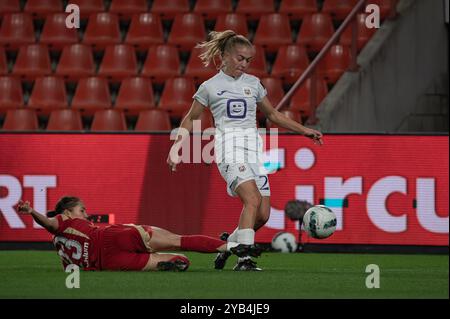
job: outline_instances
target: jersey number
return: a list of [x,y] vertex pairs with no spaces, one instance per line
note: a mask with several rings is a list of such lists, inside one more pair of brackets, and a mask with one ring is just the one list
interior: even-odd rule
[[58,251],[58,254],[66,263],[71,264],[75,264],[77,263],[73,261],[78,261],[81,259],[82,255],[82,248],[80,243],[74,240],[71,240],[64,237],[58,237],[60,236],[54,238],[54,244]]

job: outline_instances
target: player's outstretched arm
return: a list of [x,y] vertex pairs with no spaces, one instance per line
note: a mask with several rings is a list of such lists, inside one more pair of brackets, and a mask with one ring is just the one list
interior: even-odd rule
[[48,231],[52,233],[56,232],[59,226],[58,221],[56,218],[48,218],[45,216],[39,213],[33,209],[28,201],[24,202],[20,200],[17,207],[17,211],[20,213],[25,214],[31,214],[34,220]]

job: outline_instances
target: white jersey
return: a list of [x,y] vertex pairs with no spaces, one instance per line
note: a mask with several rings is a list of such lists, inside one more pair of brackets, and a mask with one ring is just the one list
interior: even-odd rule
[[261,101],[268,93],[257,77],[243,73],[240,77],[236,79],[220,71],[217,75],[202,83],[193,98],[206,107],[209,107],[214,117],[216,129],[215,138],[215,154],[217,163],[225,162],[230,163],[256,163],[262,151],[262,140],[257,131],[256,121],[257,103]]

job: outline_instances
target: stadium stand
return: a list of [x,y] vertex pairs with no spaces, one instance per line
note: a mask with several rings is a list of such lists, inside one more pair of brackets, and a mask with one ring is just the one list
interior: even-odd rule
[[22,107],[24,103],[23,98],[23,91],[20,79],[16,77],[6,76],[0,76],[0,114],[4,113],[6,110],[11,109],[18,108]]
[[181,117],[184,112],[191,106],[192,102],[192,97],[195,93],[195,89],[194,80],[188,77],[178,77],[174,78],[171,78],[166,81],[165,85],[158,107],[165,110],[169,111],[171,116],[177,118]]
[[121,83],[117,98],[115,104],[115,109],[124,111],[126,115],[137,115],[141,111],[150,109],[155,107],[154,94],[151,80],[147,78],[139,77],[125,78]]
[[164,43],[164,36],[163,29],[160,17],[153,13],[140,13],[132,15],[131,22],[128,32],[126,36],[125,43],[133,45],[137,50],[146,50],[153,45],[160,44]]
[[8,110],[5,119],[2,130],[15,131],[34,131],[39,128],[38,117],[35,111],[30,109],[25,109],[16,109]]
[[35,80],[34,86],[30,98],[28,102],[28,108],[35,109],[38,114],[43,114],[48,115],[52,110],[64,108],[68,107],[66,91],[64,80],[62,78],[53,76],[49,76],[45,77],[40,77]]
[[173,20],[177,14],[181,14],[188,13],[190,9],[189,6],[189,0],[154,0],[151,9],[152,12],[159,15],[164,20]]
[[36,77],[50,75],[52,72],[51,63],[50,59],[49,52],[47,45],[41,44],[31,44],[20,47],[16,61],[13,70],[13,74],[21,77],[26,80],[34,80]]
[[159,109],[150,109],[152,110],[141,111],[139,114],[136,126],[135,127],[135,131],[142,131],[140,132],[149,131],[171,131],[171,124],[169,115],[167,111]]
[[108,83],[106,79],[101,77],[90,77],[88,78],[83,78],[79,80],[72,102],[71,107],[76,110],[80,110],[83,115],[92,115],[96,110],[110,108],[112,103]]
[[304,16],[312,14],[318,12],[318,8],[317,5],[316,0],[282,0],[279,10],[280,13],[287,14],[290,20],[303,20]]
[[113,45],[108,45],[105,50],[104,56],[97,75],[107,77],[111,81],[119,81],[127,77],[135,76],[137,73],[137,61],[135,51],[132,45],[125,44],[117,44]]
[[104,50],[107,45],[116,44],[121,43],[121,38],[118,15],[113,13],[105,12],[101,12],[94,14],[90,15],[86,30],[84,34],[83,43],[90,45],[96,50]]
[[226,14],[232,12],[232,0],[197,0],[194,8],[193,12],[198,13],[202,15],[204,19],[209,20],[215,20],[221,14]]
[[72,45],[66,45],[63,50],[61,57],[56,69],[56,74],[63,77],[69,81],[76,81],[80,79],[85,77],[89,77],[95,75],[96,68],[91,47],[87,45],[83,44],[74,44]]
[[61,51],[66,45],[78,43],[79,41],[78,33],[76,28],[66,28],[66,19],[68,15],[67,13],[55,13],[48,16],[47,17],[40,37],[39,42],[43,44],[47,44],[50,50],[57,50]]
[[293,42],[291,36],[291,30],[288,17],[285,14],[275,13],[265,15],[261,16],[256,32],[253,42],[255,45],[259,45],[263,47],[266,52],[276,52],[280,46],[291,44]]
[[236,13],[227,13],[225,14],[220,14],[217,18],[214,30],[217,31],[232,30],[238,34],[241,34],[248,37],[249,31],[245,15]]
[[2,21],[0,29],[0,44],[7,50],[16,50],[23,45],[35,43],[35,32],[32,17],[29,13],[9,13],[4,15]]
[[79,111],[68,109],[63,109],[61,110],[53,110],[50,114],[48,122],[46,129],[48,131],[79,131],[83,130],[82,118]]
[[91,131],[125,131],[127,128],[126,120],[123,112],[116,110],[111,109],[107,110],[100,110],[95,112],[91,128]]
[[163,44],[159,45],[155,45],[148,50],[147,57],[143,66],[141,74],[146,77],[150,77],[154,83],[162,84],[168,79],[180,75],[180,68],[181,64],[179,54],[177,48],[172,45]]

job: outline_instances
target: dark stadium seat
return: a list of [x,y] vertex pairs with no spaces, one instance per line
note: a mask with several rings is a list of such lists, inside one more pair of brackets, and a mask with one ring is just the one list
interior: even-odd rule
[[155,106],[152,84],[151,80],[147,78],[139,77],[134,77],[122,80],[114,108],[116,109],[123,110],[126,114],[135,115],[140,111],[149,109]]
[[[311,80],[307,79],[294,94],[291,99],[289,106],[290,110],[299,111],[302,116],[307,117],[311,116],[310,99],[310,90]],[[317,82],[316,91],[316,108],[328,93],[328,89],[325,80],[318,78],[316,84]]]
[[122,111],[110,109],[108,110],[104,110],[96,111],[94,115],[93,121],[91,127],[91,131],[122,131],[127,130],[127,126],[125,117]]
[[255,45],[255,55],[252,60],[247,71],[246,72],[260,78],[268,76],[267,68],[267,64],[265,55],[265,51],[261,46]]
[[20,0],[4,0],[0,1],[0,16],[10,13],[16,13],[21,11],[20,4]]
[[87,45],[83,44],[72,44],[64,47],[60,60],[57,66],[56,73],[59,76],[63,76],[67,80],[77,80],[83,77],[93,76],[95,72],[95,67],[93,55],[91,47]]
[[293,42],[291,36],[291,30],[288,17],[285,14],[273,13],[271,14],[263,15],[259,22],[253,42],[255,45],[259,45],[263,47],[267,53],[276,52],[280,46],[291,44]]
[[135,131],[171,131],[171,124],[169,115],[167,111],[159,109],[152,109],[150,110],[146,110],[139,113],[138,119],[135,127]]
[[[198,119],[199,121],[200,119],[200,131],[203,131],[209,128],[214,128],[214,120],[212,115],[209,109],[207,108],[205,108]],[[182,117],[183,118],[188,114],[189,110],[184,111]],[[193,127],[193,131],[195,132],[198,132],[197,127],[196,125],[195,130]]]
[[281,13],[287,14],[291,20],[300,20],[304,18],[304,16],[312,14],[318,12],[318,9],[316,0],[282,0],[279,11]]
[[189,0],[154,0],[150,12],[157,14],[164,20],[173,20],[177,14],[181,14],[189,12]]
[[31,44],[20,47],[19,51],[13,70],[13,74],[23,77],[23,78],[32,80],[40,76],[50,75],[52,71],[48,48],[45,44]]
[[[359,52],[375,33],[377,29],[374,28],[372,29],[367,28],[365,21],[367,14],[365,13],[357,14],[356,20],[357,22],[357,47]],[[346,46],[351,46],[352,38],[352,25],[350,24],[345,29],[342,34],[340,39],[340,43]]]
[[105,53],[101,64],[98,73],[99,76],[104,76],[113,81],[117,81],[127,77],[135,76],[137,73],[137,60],[134,48],[130,45],[126,44],[117,44],[115,45],[110,45],[106,47]]
[[40,43],[47,44],[50,50],[62,50],[65,45],[74,44],[79,42],[78,32],[76,28],[66,28],[66,21],[67,13],[56,13],[47,16],[40,38]]
[[24,12],[31,13],[34,18],[45,18],[48,14],[60,12],[64,12],[63,1],[59,0],[27,0],[24,8]]
[[284,46],[279,49],[272,69],[271,76],[276,77],[282,79],[283,83],[288,84],[293,84],[307,68],[309,64],[308,56],[304,47],[296,44]]
[[63,109],[61,110],[55,110],[51,112],[48,122],[46,130],[49,131],[79,131],[83,130],[82,118],[79,111],[68,109]]
[[27,13],[13,13],[9,14],[4,14],[0,29],[0,46],[4,46],[8,50],[14,50],[18,49],[22,45],[27,44],[31,44],[36,42],[34,29],[33,20],[31,15]]
[[297,39],[297,43],[305,46],[308,52],[316,52],[320,51],[325,44],[331,37],[335,31],[333,25],[332,20],[329,14],[323,13],[316,13],[311,15],[304,17]]
[[164,44],[151,47],[148,52],[144,65],[142,69],[141,75],[146,77],[150,77],[154,83],[162,83],[169,78],[181,75],[180,74],[180,59],[178,51],[175,46]]
[[[185,71],[185,75],[194,78],[195,83],[198,85],[218,73],[216,66],[212,63],[207,67],[204,66],[203,61],[198,57],[203,51],[199,48],[194,48],[191,52]],[[216,62],[219,64],[220,67],[220,62]]]
[[147,4],[147,0],[112,0],[109,8],[109,12],[118,14],[120,19],[130,19],[132,15],[148,11]]
[[8,68],[8,64],[6,56],[6,54],[5,50],[3,46],[0,46],[0,75],[4,75],[8,73],[9,72]]
[[348,68],[350,66],[351,58],[350,49],[346,46],[338,44],[337,45],[333,45],[324,57],[319,63],[318,68],[318,74],[324,78],[328,83],[334,84]]
[[215,20],[221,14],[228,13],[232,13],[232,0],[197,0],[194,8],[193,12],[201,14],[205,19],[210,20]]
[[[300,113],[297,111],[285,109],[280,111],[283,115],[295,121],[296,122],[301,124],[302,122]],[[269,120],[267,120],[267,128],[277,128],[279,132],[290,132],[290,130],[284,128],[276,125]]]
[[170,111],[171,116],[180,117],[183,113],[185,111],[191,107],[193,101],[192,97],[195,92],[195,87],[194,82],[192,78],[182,77],[175,78],[167,79],[159,104],[159,108]]
[[99,13],[105,11],[105,8],[103,0],[70,0],[70,4],[77,4],[80,10],[80,15],[81,19],[86,19],[93,14]]
[[235,12],[245,14],[247,20],[259,20],[262,15],[276,12],[275,11],[275,7],[274,0],[240,0],[237,5]]
[[264,77],[266,78],[261,78],[261,81],[264,87],[266,88],[267,92],[267,97],[271,103],[274,107],[279,103],[285,94],[283,88],[281,79],[273,77]]
[[23,109],[16,109],[8,110],[6,114],[5,120],[3,126],[3,130],[20,131],[38,130],[39,127],[38,122],[38,118],[36,112],[33,110],[27,109],[21,108]]
[[28,102],[28,108],[35,109],[38,113],[49,114],[52,110],[57,109],[65,108],[68,106],[67,99],[65,84],[63,79],[59,77],[52,76],[40,77],[36,79],[34,85],[30,98]]
[[92,14],[89,18],[86,30],[84,34],[83,43],[90,45],[96,50],[103,50],[107,45],[116,44],[121,42],[121,36],[119,26],[119,20],[117,14],[106,12],[96,14]]
[[14,77],[6,76],[0,76],[0,113],[8,109],[15,108],[19,108],[23,106],[23,92],[21,82],[18,78]]
[[130,44],[134,46],[139,50],[146,50],[153,45],[158,44],[164,43],[164,36],[163,29],[160,17],[153,13],[140,13],[132,16],[130,26],[128,32],[126,36],[125,43]]
[[83,78],[79,80],[72,102],[72,109],[80,110],[83,114],[90,115],[95,111],[99,109],[105,109],[111,107],[111,98],[110,94],[107,80],[103,78],[99,77],[91,77],[87,78]]
[[182,51],[189,51],[198,43],[206,40],[206,31],[203,19],[201,15],[194,13],[187,13],[185,14],[180,14],[175,17],[170,34],[169,33],[168,43],[176,46]]
[[240,34],[246,37],[248,36],[249,32],[245,15],[236,13],[229,13],[225,14],[218,15],[215,26],[214,30],[217,31],[232,30],[238,34]]
[[325,0],[323,5],[322,12],[330,14],[333,19],[338,20],[344,20],[355,6],[357,4],[358,0]]

